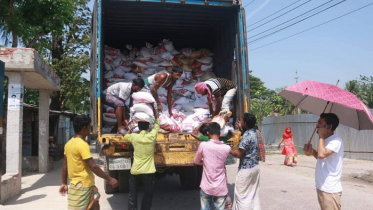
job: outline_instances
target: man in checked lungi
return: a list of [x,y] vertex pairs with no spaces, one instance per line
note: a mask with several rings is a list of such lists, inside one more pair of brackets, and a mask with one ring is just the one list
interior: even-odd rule
[[[100,195],[96,186],[95,185],[95,179],[94,174],[108,181],[111,186],[115,188],[118,184],[118,181],[101,170],[101,169],[94,161],[91,154],[89,144],[84,140],[90,132],[90,126],[91,120],[89,116],[83,115],[79,115],[74,118],[73,124],[75,135],[69,140],[65,146],[64,161],[62,169],[62,183],[58,192],[64,197],[68,191],[68,210],[100,210],[99,201]],[[70,186],[67,185],[67,175],[69,176]]]

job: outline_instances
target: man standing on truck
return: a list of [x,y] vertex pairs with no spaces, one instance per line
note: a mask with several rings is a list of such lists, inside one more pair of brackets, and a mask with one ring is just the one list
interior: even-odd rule
[[130,173],[129,187],[128,210],[137,210],[137,191],[140,180],[144,183],[144,193],[141,206],[141,210],[150,210],[152,204],[153,194],[153,190],[154,180],[153,182],[154,173],[156,172],[154,160],[154,154],[155,144],[157,136],[159,129],[159,115],[155,108],[153,103],[152,105],[154,115],[156,120],[155,121],[153,129],[149,132],[148,131],[150,126],[149,122],[139,121],[138,126],[140,133],[136,134],[132,134],[130,133],[132,129],[124,136],[124,140],[131,142],[134,148],[134,158]]
[[158,73],[153,75],[149,77],[144,80],[146,85],[150,90],[157,104],[157,108],[160,113],[163,109],[157,92],[160,87],[167,89],[167,100],[168,110],[171,117],[172,115],[171,109],[172,105],[171,101],[172,97],[172,89],[176,81],[180,78],[183,73],[183,69],[177,66],[175,66],[174,68],[173,66],[171,73]]
[[132,93],[140,91],[145,85],[144,80],[140,78],[135,78],[132,83],[126,82],[120,82],[112,85],[103,91],[102,100],[103,98],[103,103],[114,108],[117,121],[117,132],[124,135],[126,133],[126,129],[128,125],[128,118],[127,114],[128,110],[126,111],[125,101],[132,95]]
[[[99,202],[100,195],[96,186],[95,185],[95,178],[93,173],[109,182],[112,187],[116,187],[118,185],[118,181],[101,170],[101,169],[94,161],[91,154],[89,145],[85,140],[86,136],[90,134],[90,128],[91,118],[85,115],[79,115],[74,118],[73,125],[75,133],[73,138],[69,140],[65,146],[65,152],[64,161],[62,169],[62,183],[58,192],[63,196],[65,196],[68,190],[68,209],[89,209],[96,210],[100,209]],[[69,189],[67,185],[67,174],[70,180],[70,185]]]
[[[237,87],[233,81],[223,78],[212,78],[202,82],[200,82],[195,85],[196,92],[201,95],[207,95],[210,114],[212,114],[212,117],[218,115],[221,110],[228,110],[229,112],[231,102],[236,93]],[[213,109],[212,104],[212,94],[213,94],[217,102],[215,109]]]
[[220,132],[220,124],[213,122],[208,125],[207,133],[210,139],[209,141],[205,142],[201,142],[199,146],[195,156],[194,163],[198,165],[203,165],[203,170],[202,179],[200,185],[200,194],[201,210],[211,210],[212,200],[214,200],[214,205],[216,210],[224,210],[228,191],[227,183],[225,166],[225,162],[229,154],[231,148],[223,142],[219,140]]
[[235,184],[234,195],[233,210],[261,210],[259,195],[259,183],[260,177],[259,158],[258,137],[254,127],[256,123],[256,118],[253,114],[249,113],[245,113],[242,120],[236,123],[237,126],[243,135],[242,139],[239,145],[239,150],[231,150],[229,153],[235,157],[240,158],[239,168]]

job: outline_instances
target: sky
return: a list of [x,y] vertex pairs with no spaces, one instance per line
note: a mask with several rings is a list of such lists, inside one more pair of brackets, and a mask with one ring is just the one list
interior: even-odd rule
[[[313,27],[364,6],[373,3],[372,0],[260,0],[243,0],[241,5],[245,6],[247,31],[248,43],[249,68],[254,76],[259,77],[267,88],[274,90],[292,85],[296,82],[296,70],[298,74],[298,81],[315,80],[331,84],[335,84],[339,80],[338,86],[344,88],[347,81],[360,78],[360,75],[367,76],[373,76],[373,23],[373,5],[313,29],[273,44],[271,43]],[[257,35],[325,3],[329,2],[322,9],[342,1],[341,3],[301,22],[272,35],[255,42],[250,42],[272,31]],[[280,17],[276,17],[296,7],[297,8]],[[87,3],[92,10],[94,0]],[[290,22],[273,29],[276,30],[290,23]],[[289,7],[273,15],[271,15],[287,6]],[[89,72],[82,77],[89,78]],[[255,48],[270,44],[270,45],[257,49]],[[312,14],[320,9],[307,14]],[[264,20],[268,15],[272,16]],[[274,18],[271,22],[265,23]]]
[[[243,0],[242,6],[245,6],[246,16],[247,33],[247,37],[251,37],[248,44],[249,69],[253,71],[253,75],[261,79],[266,87],[273,90],[296,83],[295,72],[298,71],[298,81],[315,80],[335,85],[339,79],[339,87],[344,88],[347,81],[360,78],[360,75],[367,76],[373,76],[373,5],[316,28],[262,48],[257,48],[292,35],[337,17],[373,2],[369,0],[347,0],[304,21],[287,28],[282,31],[255,42],[249,42],[262,36],[254,36],[329,1],[314,0],[305,4],[308,0]],[[295,2],[295,4],[263,21],[251,26],[250,25]],[[254,28],[302,4],[304,5],[278,18],[255,29]],[[342,0],[334,0],[327,5],[332,5]]]

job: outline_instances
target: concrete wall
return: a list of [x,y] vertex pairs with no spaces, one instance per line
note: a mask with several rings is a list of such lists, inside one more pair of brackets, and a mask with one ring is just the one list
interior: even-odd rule
[[[262,126],[262,130],[265,140],[267,144],[272,143],[278,144],[282,137],[282,135],[286,126],[290,126],[292,128],[294,143],[297,147],[298,152],[302,150],[304,144],[307,143],[313,132],[317,121],[319,117],[315,115],[311,114],[305,114],[303,115],[292,115],[273,117],[268,117],[263,119]],[[340,136],[343,140],[345,149],[345,157],[354,159],[358,159],[373,160],[373,130],[367,130],[359,131],[349,127],[340,124],[336,130],[336,134]],[[313,136],[312,143],[314,150],[318,141],[318,137],[317,133]]]

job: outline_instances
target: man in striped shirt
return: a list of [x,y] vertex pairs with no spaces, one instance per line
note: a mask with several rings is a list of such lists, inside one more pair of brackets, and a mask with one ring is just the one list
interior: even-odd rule
[[[237,90],[237,87],[233,81],[223,78],[212,78],[202,82],[200,82],[195,85],[196,92],[199,94],[203,95],[207,95],[210,112],[213,116],[214,116],[218,115],[221,110],[229,110],[230,104],[230,103],[235,95]],[[215,98],[217,103],[215,109],[213,109],[212,104],[212,96],[213,94]]]

